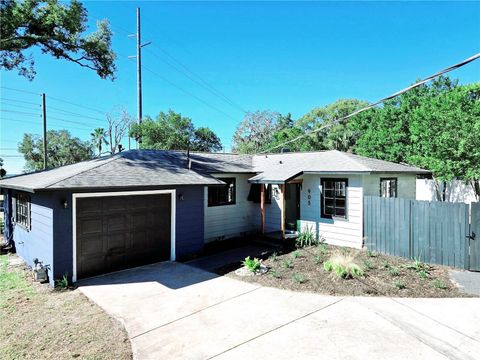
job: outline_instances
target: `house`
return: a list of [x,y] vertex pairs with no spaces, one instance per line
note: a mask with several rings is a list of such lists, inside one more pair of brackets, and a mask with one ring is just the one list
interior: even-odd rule
[[296,231],[313,231],[331,244],[360,248],[363,240],[363,195],[372,195],[415,199],[415,175],[429,173],[417,168],[336,151],[250,155],[211,153],[189,153],[177,151],[132,150],[114,155],[53,169],[0,180],[0,188],[5,197],[6,238],[14,243],[18,254],[31,266],[35,257],[49,267],[50,282],[67,274],[74,281],[94,275],[157,261],[182,259],[201,252],[206,243],[258,232],[285,236]]

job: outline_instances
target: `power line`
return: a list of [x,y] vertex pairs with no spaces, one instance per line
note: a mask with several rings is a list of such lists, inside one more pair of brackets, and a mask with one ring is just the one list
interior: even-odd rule
[[35,95],[41,96],[41,94],[21,89],[13,88],[4,86],[0,86],[0,88],[13,91],[25,93]]
[[41,107],[41,104],[33,102],[25,101],[16,99],[6,98],[0,98],[2,102],[3,101],[8,101],[12,102],[28,104],[33,105],[37,105],[35,106]]
[[97,120],[103,122],[107,120],[103,119],[102,119],[89,116],[73,112],[59,108],[55,107],[49,106],[49,110],[52,109],[56,110],[56,112],[61,112],[72,116],[86,118],[94,120]]
[[20,109],[33,110],[37,110],[41,107],[39,105],[35,107],[34,107],[30,105],[26,105],[28,106],[21,104],[23,105],[8,103],[10,102],[6,102],[3,100],[0,101],[3,104],[14,107]]
[[41,117],[41,114],[37,114],[26,112],[17,111],[13,110],[5,109],[0,109],[0,111],[5,112],[18,114],[22,115],[27,116]]
[[460,62],[442,70],[415,83],[391,95],[381,99],[369,105],[355,111],[351,113],[346,116],[337,119],[316,129],[308,131],[304,134],[296,137],[290,140],[286,141],[268,149],[259,153],[266,153],[294,142],[318,132],[334,125],[342,122],[352,117],[368,110],[386,101],[394,98],[404,93],[422,85],[430,81],[435,78],[459,68],[463,66],[480,58],[480,53],[478,53]]
[[[73,129],[76,130],[81,130],[83,131],[88,130],[86,131],[91,130],[91,128],[87,128],[71,127],[72,126],[66,127],[62,124],[49,122],[49,126],[50,125],[54,127],[62,127],[66,129],[67,130]],[[2,118],[2,120],[9,121],[11,121],[21,123],[25,123],[38,125],[42,125],[42,123],[40,122],[31,121],[25,120],[21,120],[9,118]],[[5,142],[7,141],[0,141],[0,143]],[[53,117],[49,117],[50,120]],[[61,120],[64,121],[66,120]]]
[[52,100],[64,103],[81,108],[85,109],[105,115],[107,112],[87,106],[82,105],[80,104],[74,103],[68,100],[65,100],[55,97],[49,95],[47,99]]
[[143,65],[143,68],[150,72],[177,89],[192,97],[216,111],[230,118],[235,121],[237,121],[237,119],[236,119],[227,113],[210,104],[204,100],[195,95],[172,82],[166,78],[160,75],[152,70],[148,68]]

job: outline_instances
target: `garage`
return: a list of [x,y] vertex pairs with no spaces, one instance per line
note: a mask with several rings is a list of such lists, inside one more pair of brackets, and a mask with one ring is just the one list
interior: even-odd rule
[[74,252],[74,277],[78,279],[161,261],[174,260],[174,206],[174,191],[163,190],[155,192],[121,193],[74,194],[75,203]]

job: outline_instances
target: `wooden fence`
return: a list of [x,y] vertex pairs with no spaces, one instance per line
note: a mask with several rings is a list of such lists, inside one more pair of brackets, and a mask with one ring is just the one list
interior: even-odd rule
[[470,265],[469,251],[470,241],[470,205],[462,203],[428,202],[395,198],[386,198],[366,196],[364,200],[364,242],[369,250],[407,258],[419,257],[422,261],[468,269]]

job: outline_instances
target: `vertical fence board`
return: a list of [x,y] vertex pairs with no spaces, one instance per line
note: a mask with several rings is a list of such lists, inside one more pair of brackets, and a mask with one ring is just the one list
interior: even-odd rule
[[[394,199],[366,196],[364,203],[364,233],[367,247],[371,250],[406,258],[419,257],[422,261],[464,268],[468,268],[469,259],[467,234],[469,234],[469,206],[462,203],[451,203],[431,202],[401,199]],[[472,204],[477,207],[480,214],[480,205]]]

